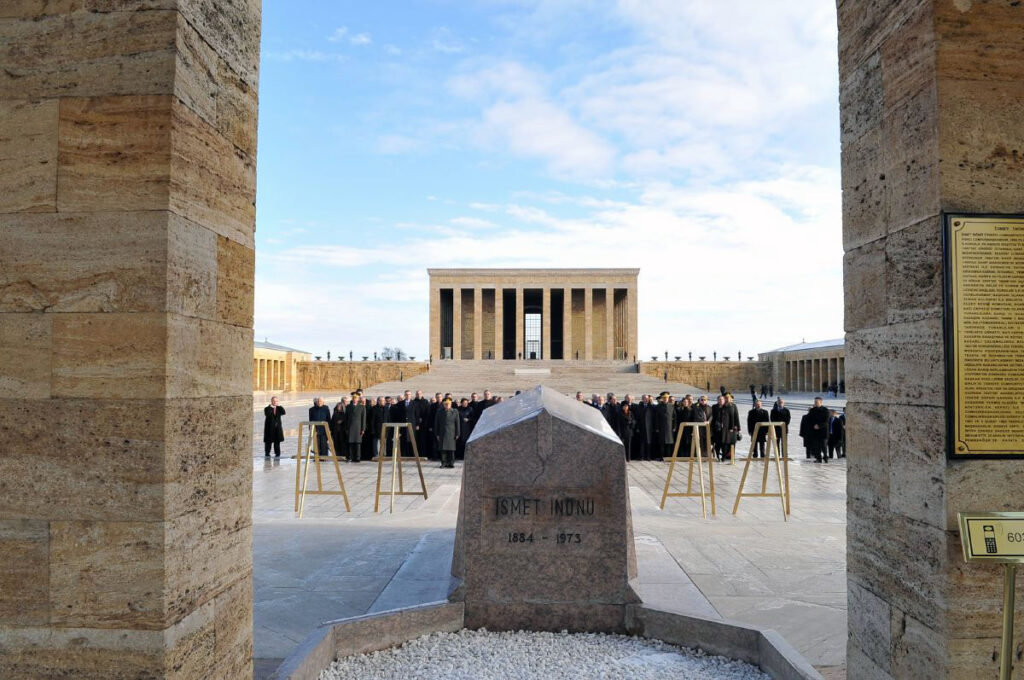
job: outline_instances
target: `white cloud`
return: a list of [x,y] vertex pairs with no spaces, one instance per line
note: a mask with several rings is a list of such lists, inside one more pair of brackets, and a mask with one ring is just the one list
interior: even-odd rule
[[391,155],[408,153],[417,151],[423,149],[426,144],[421,140],[399,134],[388,134],[378,137],[376,147],[379,153]]
[[270,51],[265,53],[266,58],[273,61],[288,62],[300,61],[311,62],[320,62],[343,61],[346,59],[346,55],[317,50],[308,50],[294,49],[296,50],[278,51]]
[[370,35],[366,33],[360,33],[351,37],[349,43],[355,46],[362,46],[369,45],[372,41]]
[[434,31],[431,43],[432,48],[439,53],[451,55],[465,53],[465,45],[455,37],[451,30],[446,27],[440,27]]
[[349,32],[348,28],[343,26],[336,29],[328,38],[328,42],[339,42],[345,39]]

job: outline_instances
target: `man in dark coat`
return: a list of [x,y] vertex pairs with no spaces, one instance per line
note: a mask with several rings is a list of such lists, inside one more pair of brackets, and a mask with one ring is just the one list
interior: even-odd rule
[[635,405],[627,401],[625,401],[617,406],[615,430],[623,443],[625,458],[629,462],[632,458],[632,445],[634,437],[634,431],[636,427],[636,418]]
[[654,426],[656,435],[655,439],[656,453],[653,457],[657,460],[662,460],[671,456],[675,434],[675,414],[673,405],[669,401],[669,394],[666,390],[659,395],[659,401],[655,408]]
[[280,457],[281,453],[280,445],[284,440],[283,428],[281,418],[285,413],[285,409],[278,405],[278,396],[271,397],[270,405],[266,406],[264,410],[265,416],[263,439],[265,446],[265,458],[270,456],[271,447],[273,447],[275,457]]
[[[712,408],[707,399],[707,395],[701,395],[693,409],[693,422],[704,423],[709,423],[711,420]],[[708,440],[708,427],[698,427],[699,435],[699,448],[702,456],[710,456],[709,448],[710,444]]]
[[[396,423],[409,423],[412,427],[412,436],[416,436],[421,426],[421,422],[418,416],[418,409],[412,399],[412,393],[409,389],[404,392],[403,398],[393,405],[391,411],[391,422]],[[412,456],[412,447],[409,436],[409,432],[407,428],[403,428],[400,436],[401,448],[401,452],[403,456]]]
[[443,407],[441,393],[435,393],[433,399],[429,401],[424,422],[424,429],[427,435],[425,438],[425,452],[421,450],[428,458],[435,459],[439,457],[439,453],[435,448],[435,438],[433,432],[433,426],[436,416],[437,411]]
[[473,417],[473,408],[467,398],[463,397],[457,409],[460,416],[460,435],[457,442],[456,455],[456,459],[464,459],[465,455],[465,445],[471,431],[470,425]]
[[811,452],[817,463],[827,462],[826,451],[826,445],[828,434],[829,410],[823,406],[822,398],[816,397],[814,401],[814,406],[808,411],[808,432],[811,443]]
[[[776,400],[769,414],[771,422],[781,422],[785,424],[785,437],[788,437],[789,430],[791,419],[791,415],[789,410],[785,405],[784,399],[780,396]],[[786,441],[781,438],[778,444],[780,455],[784,453],[788,453],[788,446]],[[776,436],[782,438],[784,435],[782,429],[773,426]]]
[[840,458],[845,457],[844,441],[845,437],[845,423],[843,419],[838,416],[835,410],[830,410],[827,444],[828,448],[828,456],[830,460],[837,455]]
[[336,455],[345,456],[347,449],[345,445],[346,439],[346,429],[345,422],[346,412],[350,399],[349,397],[343,397],[341,401],[336,405],[331,418],[331,436],[334,446]]
[[366,430],[367,422],[366,408],[358,393],[353,393],[352,401],[348,406],[345,413],[345,441],[349,462],[356,463],[361,462],[362,439]]
[[436,447],[440,452],[441,462],[441,468],[454,468],[454,458],[461,432],[461,416],[458,410],[452,408],[451,398],[443,400],[441,408],[437,410],[432,429]]
[[763,409],[761,399],[756,399],[753,404],[753,408],[748,412],[747,423],[748,435],[751,436],[753,444],[753,458],[764,457],[766,453],[766,444],[768,436],[768,427],[761,427],[758,431],[756,438],[753,436],[758,423],[765,423],[770,422],[770,416],[767,410]]
[[739,429],[739,422],[735,405],[728,402],[727,396],[720,395],[717,403],[712,409],[712,434],[715,446],[716,454],[720,460],[731,459],[732,448],[736,441],[736,434]]
[[645,394],[642,399],[637,417],[640,443],[639,456],[641,460],[650,460],[653,454],[652,450],[655,432],[655,405],[650,394]]
[[378,397],[375,401],[373,397],[367,397],[365,401],[366,413],[366,424],[367,428],[363,438],[362,454],[361,459],[370,460],[376,455],[381,423],[380,416],[383,400]]
[[682,437],[678,453],[682,456],[689,457],[691,454],[693,435],[693,428],[688,428],[684,427],[685,423],[695,422],[695,408],[691,394],[687,394],[683,398],[679,403],[677,407],[676,425],[677,429],[682,427]]
[[416,436],[419,455],[428,458],[432,456],[433,442],[433,438],[430,432],[433,422],[428,417],[430,413],[430,403],[423,395],[422,390],[416,390],[413,401],[417,414],[417,418],[421,424]]
[[[331,419],[331,414],[330,410],[325,404],[322,398],[318,397],[314,399],[314,405],[310,408],[308,413],[310,422],[324,422],[329,424]],[[315,427],[316,433],[316,447],[317,452],[320,456],[324,456],[328,455],[329,451],[326,429],[322,427]]]
[[805,450],[805,456],[808,460],[812,458],[812,447],[810,433],[810,424],[809,413],[805,413],[801,418],[799,428],[799,436],[801,437]]

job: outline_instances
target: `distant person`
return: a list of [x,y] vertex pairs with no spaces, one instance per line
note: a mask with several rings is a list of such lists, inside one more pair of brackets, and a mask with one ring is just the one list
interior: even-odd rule
[[769,387],[769,397],[774,397],[774,384],[770,382]]
[[695,407],[691,394],[686,394],[678,404],[676,410],[676,424],[677,430],[682,427],[682,435],[679,452],[683,455],[689,457],[692,451],[693,428],[687,428],[683,426],[686,423],[696,422]]
[[636,453],[641,460],[650,460],[653,454],[652,449],[655,439],[655,406],[651,394],[644,394],[642,398],[635,418],[640,448]]
[[[763,408],[761,400],[758,399],[753,402],[753,406],[748,413],[747,420],[747,426],[748,434],[752,439],[752,458],[764,457],[766,454],[766,445],[768,434],[768,427],[757,428],[758,423],[766,423],[770,422],[770,417],[768,411]],[[755,429],[758,429],[757,437],[754,437]]]
[[467,398],[463,397],[461,400],[457,409],[460,417],[460,435],[457,441],[456,454],[456,459],[464,459],[465,453],[465,447],[470,431],[470,425],[473,413],[473,408]]
[[[707,395],[701,395],[698,400],[693,410],[693,414],[694,422],[705,424],[711,422],[712,406],[709,404]],[[699,434],[699,443],[701,456],[709,456],[711,443],[708,440],[708,428],[703,426],[698,428]]]
[[844,419],[840,418],[835,410],[830,410],[827,445],[828,449],[828,458],[831,459],[835,457],[841,458],[845,458],[845,423]]
[[632,446],[636,424],[636,415],[634,409],[634,405],[629,402],[627,394],[627,400],[620,404],[616,408],[617,414],[616,423],[614,427],[623,444],[625,459],[627,462],[632,460]]
[[754,383],[749,385],[751,400],[752,402],[756,400],[757,396],[755,391],[755,387]]
[[[776,436],[781,437],[788,437],[788,433],[791,420],[791,415],[789,410],[785,405],[784,399],[780,396],[776,400],[769,414],[771,422],[781,422],[785,424],[785,436],[782,430],[776,427],[775,432]],[[779,441],[778,446],[780,454],[787,449],[786,441]]]
[[826,451],[826,444],[828,436],[829,412],[827,408],[823,406],[823,401],[821,397],[815,397],[813,406],[808,413],[808,432],[811,442],[811,453],[818,463],[827,462]]
[[809,411],[801,417],[798,433],[802,440],[803,445],[805,449],[805,457],[808,461],[813,458],[812,450],[813,446],[811,440]]
[[[395,404],[392,408],[391,416],[392,422],[406,423],[411,426],[413,438],[417,436],[423,421],[419,414],[419,406],[413,400],[411,390],[405,390],[402,400]],[[403,428],[400,438],[401,451],[403,456],[412,456],[412,446],[408,428]]]
[[335,453],[340,456],[344,456],[347,450],[345,445],[346,437],[346,426],[345,424],[346,412],[350,399],[349,397],[343,397],[342,401],[336,405],[331,418],[331,437],[334,445]]
[[432,429],[436,447],[440,452],[441,468],[454,468],[454,458],[461,432],[461,419],[459,411],[452,408],[452,399],[443,399],[442,406],[436,413]]
[[652,459],[661,460],[671,456],[672,448],[674,444],[675,428],[674,408],[669,402],[669,392],[663,391],[659,396],[659,400],[655,408],[654,416],[655,440],[655,451],[652,455]]
[[[309,422],[319,422],[330,423],[331,419],[331,411],[325,404],[323,398],[317,397],[314,400],[314,405],[309,409],[308,416]],[[314,427],[316,434],[316,452],[322,456],[327,455],[329,448],[326,429],[323,427]]]
[[278,396],[273,396],[270,401],[269,405],[265,407],[264,411],[265,417],[263,439],[265,447],[265,457],[269,457],[272,446],[273,448],[275,457],[280,457],[281,453],[280,445],[284,440],[282,417],[286,413],[284,408],[278,405]]
[[577,402],[582,403],[584,402],[584,397],[582,391],[577,391],[576,394],[575,398]]
[[343,444],[347,450],[347,460],[352,463],[360,463],[362,453],[362,441],[367,425],[367,416],[366,407],[358,393],[353,392],[352,400],[346,409],[345,416],[345,427]]

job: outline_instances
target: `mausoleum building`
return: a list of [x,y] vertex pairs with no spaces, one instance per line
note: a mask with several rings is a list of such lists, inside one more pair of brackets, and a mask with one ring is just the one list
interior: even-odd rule
[[605,360],[634,361],[637,353],[637,280],[640,269],[429,269],[430,355],[432,359],[464,361],[485,360],[549,360],[582,361]]

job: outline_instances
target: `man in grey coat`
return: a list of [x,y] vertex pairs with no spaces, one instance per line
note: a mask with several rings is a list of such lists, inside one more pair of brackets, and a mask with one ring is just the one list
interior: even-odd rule
[[351,403],[347,406],[345,414],[345,442],[347,449],[347,461],[354,463],[360,462],[362,451],[362,439],[366,430],[367,420],[366,408],[359,393],[353,391]]
[[461,431],[461,420],[459,411],[452,408],[452,402],[450,398],[446,398],[442,403],[442,408],[438,409],[435,416],[433,431],[436,447],[441,452],[441,468],[454,468],[454,457]]

